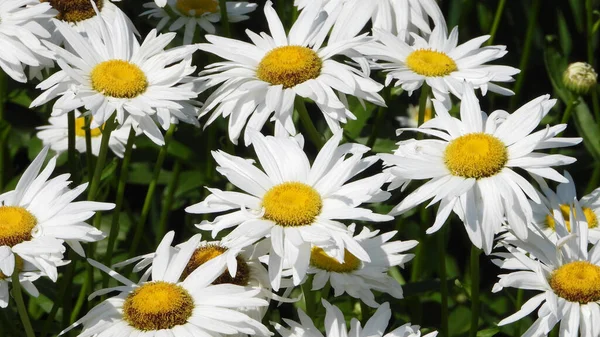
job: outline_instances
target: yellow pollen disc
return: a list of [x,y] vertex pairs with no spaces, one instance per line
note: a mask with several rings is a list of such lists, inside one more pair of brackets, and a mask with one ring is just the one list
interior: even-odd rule
[[[75,132],[76,136],[80,137],[84,137],[86,136],[85,127],[85,117],[77,117],[75,121]],[[102,132],[102,127],[90,129],[90,136],[93,137],[97,137],[101,136]]]
[[37,224],[37,219],[28,211],[25,208],[16,206],[0,206],[0,246],[7,246],[11,247],[22,242],[29,241],[32,237],[31,232]]
[[[75,23],[94,17],[96,14],[89,0],[42,0],[39,2],[49,2],[54,9],[58,11],[56,18],[63,21]],[[104,0],[94,0],[94,1],[100,12],[102,9]]]
[[185,324],[192,313],[194,306],[193,298],[190,295],[187,290],[177,284],[159,281],[146,283],[132,292],[127,298],[123,306],[123,319],[136,329],[146,331],[166,329],[170,329],[176,326]]
[[265,210],[264,219],[271,220],[280,226],[291,227],[311,225],[316,217],[321,213],[322,205],[322,200],[320,194],[310,186],[303,183],[295,182],[286,182],[275,186],[265,193],[262,202],[262,206]]
[[257,77],[261,80],[276,85],[283,85],[284,88],[290,88],[302,83],[310,79],[315,79],[320,75],[322,67],[322,61],[316,52],[309,48],[300,46],[285,46],[279,47],[272,50],[265,55],[259,64],[257,70]]
[[492,176],[500,172],[508,161],[508,153],[506,147],[500,140],[493,136],[482,133],[471,133],[459,137],[451,141],[446,148],[444,155],[444,161],[446,166],[453,175],[468,178],[474,178],[478,179]]
[[127,61],[114,59],[114,60],[105,61],[95,66],[91,73],[91,82],[93,89],[104,94],[106,96],[117,98],[133,98],[145,92],[148,86],[146,75],[138,66]]
[[342,263],[327,254],[322,248],[318,247],[314,247],[311,249],[310,264],[314,267],[332,272],[343,273],[348,273],[359,269],[361,265],[361,261],[347,250],[344,250],[344,262]]
[[551,287],[557,295],[569,301],[573,302],[586,303],[600,301],[600,267],[585,261],[576,261],[564,265],[554,271],[549,279],[549,283]]
[[[184,279],[196,269],[203,264],[227,251],[227,248],[211,244],[209,245],[197,248],[188,263],[182,274],[181,278]],[[248,264],[246,262],[242,257],[238,256],[236,257],[237,263],[236,277],[232,278],[227,270],[212,282],[212,284],[224,284],[226,283],[244,286],[248,285],[250,276]]]
[[178,10],[183,14],[198,17],[208,13],[215,13],[219,10],[219,6],[218,1],[214,0],[177,0],[175,5]]
[[[588,228],[594,228],[598,226],[598,220],[596,215],[593,210],[587,207],[584,207],[583,210],[584,215],[588,224]],[[568,231],[571,232],[571,225],[569,220],[570,214],[570,205],[561,204],[560,208],[562,215],[565,220],[565,223]],[[548,214],[546,217],[546,225],[553,230],[555,230],[555,221],[552,215]],[[575,216],[576,215],[575,210],[573,210]]]
[[458,69],[454,60],[444,53],[427,49],[420,49],[411,53],[406,60],[406,65],[414,72],[421,75],[431,77],[437,77],[446,76]]
[[[24,262],[22,258],[21,259],[18,255],[14,255],[16,256],[16,263],[13,273],[18,273],[22,271],[23,270]],[[0,271],[0,280],[10,278],[10,277],[4,274]]]

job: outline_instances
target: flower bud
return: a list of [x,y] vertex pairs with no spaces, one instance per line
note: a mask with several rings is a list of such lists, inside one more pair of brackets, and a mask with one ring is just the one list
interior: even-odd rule
[[583,62],[576,62],[571,64],[570,64],[563,74],[563,82],[566,88],[576,94],[581,95],[585,95],[596,85],[597,81],[597,74],[590,64]]

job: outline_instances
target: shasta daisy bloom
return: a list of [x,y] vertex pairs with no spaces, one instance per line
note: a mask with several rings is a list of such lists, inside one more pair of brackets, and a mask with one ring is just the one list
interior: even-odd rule
[[[178,31],[184,29],[183,44],[191,44],[196,30],[196,26],[210,34],[215,34],[216,30],[214,24],[221,20],[220,8],[218,0],[168,0],[166,8],[160,7],[154,2],[146,2],[143,7],[149,9],[140,15],[148,15],[149,18],[155,18],[160,20],[156,26],[156,30],[160,31],[170,23],[168,27],[168,31]],[[257,5],[253,3],[245,2],[230,1],[226,3],[228,19],[230,23],[245,21],[249,18],[248,14],[252,12],[256,9]]]
[[[408,117],[402,116],[396,117],[396,120],[400,122],[401,126],[410,127],[418,127],[418,123],[419,105],[410,105],[407,111]],[[424,118],[424,122],[429,121],[434,115],[433,110],[433,106],[430,98],[428,96],[426,103]]]
[[[426,35],[431,34],[430,19],[436,27],[446,27],[446,22],[440,8],[435,0],[373,0],[369,1],[357,0],[343,0],[343,5],[338,4],[341,1],[329,0],[328,3],[336,3],[338,8],[333,13],[335,20],[330,39],[341,40],[356,36],[370,20],[374,29],[379,30],[397,35],[404,40],[409,40],[411,32]],[[310,1],[305,1],[301,4],[305,6]]]
[[425,83],[432,88],[433,95],[438,100],[444,103],[447,108],[451,107],[450,92],[461,100],[464,90],[463,82],[468,82],[476,89],[480,89],[484,95],[489,91],[504,95],[514,95],[512,91],[497,85],[496,82],[513,82],[512,76],[519,73],[519,69],[507,66],[485,64],[503,57],[507,52],[505,46],[492,46],[480,47],[482,43],[489,39],[489,35],[478,37],[458,46],[458,30],[456,26],[447,37],[445,27],[436,26],[427,40],[413,33],[414,42],[410,44],[406,43],[402,37],[383,31],[377,31],[378,41],[358,48],[360,52],[381,62],[376,65],[387,73],[386,78],[386,86],[395,80],[395,86],[407,91],[411,94]]
[[201,111],[201,116],[211,113],[207,125],[220,116],[229,117],[229,138],[236,144],[242,130],[246,124],[245,141],[248,146],[248,131],[261,130],[268,119],[275,121],[276,135],[286,130],[291,136],[296,134],[292,113],[296,96],[312,99],[322,112],[329,127],[335,132],[341,129],[339,124],[356,118],[346,107],[346,94],[380,105],[386,104],[378,93],[383,87],[357,69],[332,59],[359,45],[366,43],[370,38],[362,36],[335,42],[323,47],[322,42],[328,30],[325,24],[327,16],[318,4],[322,0],[315,0],[316,4],[301,12],[287,36],[280,20],[272,5],[268,0],[264,8],[271,35],[246,31],[252,43],[210,35],[205,36],[210,44],[201,44],[199,48],[222,57],[227,61],[209,65],[200,75],[204,81],[202,90],[219,86],[207,99]]
[[203,230],[211,230],[214,236],[223,229],[234,227],[236,228],[222,239],[225,245],[239,247],[248,246],[266,237],[270,238],[268,265],[270,281],[273,289],[279,290],[283,265],[291,266],[294,285],[298,285],[303,279],[309,266],[311,246],[326,247],[335,246],[338,250],[334,258],[343,262],[345,249],[362,261],[371,262],[366,250],[348,233],[346,226],[335,220],[350,219],[372,221],[391,221],[391,216],[376,214],[369,209],[358,207],[364,203],[385,201],[390,195],[380,189],[387,179],[387,175],[382,173],[351,182],[349,180],[378,161],[375,156],[361,158],[370,148],[357,144],[346,144],[338,146],[342,136],[341,132],[334,135],[325,145],[312,165],[296,140],[289,138],[264,136],[257,132],[250,134],[252,143],[264,172],[253,165],[250,161],[219,151],[212,153],[219,166],[216,170],[245,193],[225,191],[209,188],[211,194],[204,201],[186,208],[186,212],[197,214],[231,212],[217,217],[214,221],[204,221],[197,226]]
[[51,6],[46,3],[41,3],[37,0],[0,0],[0,47],[3,51],[0,55],[0,68],[9,76],[16,81],[25,83],[27,80],[24,70],[24,66],[37,67],[42,65],[51,64],[54,57],[53,53],[44,46],[41,41],[50,37],[50,33],[39,22],[47,21],[54,15]]
[[[48,119],[49,125],[40,126],[36,135],[42,141],[45,146],[48,146],[57,153],[61,153],[68,150],[68,115],[64,114],[56,117],[51,117]],[[126,122],[125,125],[114,131],[110,135],[109,146],[115,155],[122,158],[124,154],[125,148],[131,127],[130,123]],[[78,111],[76,111],[75,130],[75,149],[81,153],[87,152],[86,144],[85,117]],[[91,153],[98,157],[102,138],[102,127],[96,128],[90,130],[91,144]]]
[[566,227],[569,232],[571,231],[571,225],[569,219],[570,205],[575,199],[581,205],[586,221],[589,227],[588,235],[591,243],[596,243],[600,238],[600,229],[598,226],[598,220],[600,216],[600,189],[595,190],[580,199],[577,198],[575,184],[571,175],[565,170],[564,175],[569,182],[558,184],[556,191],[551,190],[543,180],[539,179],[540,186],[543,193],[539,198],[544,202],[541,204],[532,204],[532,208],[534,217],[534,223],[545,232],[543,233],[552,240],[558,240],[555,228],[555,221],[553,215],[553,210],[560,210],[565,220]]
[[507,287],[530,290],[540,292],[523,304],[519,311],[499,322],[498,325],[505,325],[519,320],[537,309],[537,319],[522,336],[547,336],[554,326],[560,322],[560,335],[590,337],[600,335],[600,246],[596,244],[588,251],[588,225],[584,217],[580,216],[583,212],[575,198],[575,208],[569,212],[569,219],[572,229],[572,234],[568,231],[561,211],[554,212],[558,242],[548,239],[542,232],[532,231],[527,241],[515,240],[510,243],[502,243],[507,249],[509,253],[498,253],[499,260],[493,261],[502,268],[509,270],[508,274],[499,275],[499,280],[493,288],[493,292],[498,292]]
[[488,115],[482,112],[472,87],[466,85],[460,108],[460,120],[452,117],[440,101],[434,101],[436,116],[416,129],[408,129],[435,136],[437,139],[402,141],[396,154],[380,154],[381,158],[390,166],[389,171],[400,182],[410,180],[429,180],[409,195],[391,211],[392,216],[401,214],[433,197],[429,205],[440,202],[434,224],[427,231],[428,235],[440,229],[452,210],[459,215],[473,244],[490,254],[494,236],[505,220],[518,237],[524,240],[527,236],[527,225],[533,221],[533,213],[528,198],[537,203],[541,202],[538,193],[530,183],[512,169],[520,168],[533,174],[560,182],[568,181],[551,167],[574,163],[576,159],[564,155],[539,153],[534,150],[563,147],[578,144],[582,138],[556,138],[567,126],[562,124],[531,133],[556,102],[547,95],[534,99],[511,114],[500,110]]
[[[323,299],[322,303],[326,309],[325,322],[325,337],[342,337],[348,336],[353,337],[421,337],[420,327],[417,325],[405,324],[388,333],[384,333],[391,317],[391,312],[389,303],[383,303],[369,319],[363,328],[361,324],[356,318],[352,318],[350,323],[351,329],[348,331],[345,318],[340,309]],[[311,319],[300,309],[298,309],[299,322],[284,318],[283,320],[290,328],[287,328],[278,323],[273,323],[276,330],[282,337],[324,337],[324,336],[315,326]],[[422,336],[425,337],[433,337],[437,336],[437,332],[432,332]]]
[[[19,258],[15,260],[15,256],[7,245],[0,247],[0,308],[6,308],[9,303],[9,287],[12,281],[11,277],[14,272],[18,273],[20,285],[33,297],[39,297],[39,292],[33,282],[45,275],[33,265]],[[17,264],[16,271],[15,270],[15,264]]]
[[[203,241],[199,242],[200,233],[188,240],[195,243],[196,247],[183,271],[181,275],[180,280],[184,279],[200,266],[216,258],[223,259],[223,263],[227,263],[227,269],[210,284],[214,285],[221,284],[233,284],[245,287],[250,287],[261,291],[255,296],[268,301],[272,297],[279,297],[271,293],[270,289],[268,273],[259,260],[256,251],[255,246],[245,247],[241,249],[234,247],[228,247],[220,241]],[[136,272],[146,269],[142,279],[147,279],[152,271],[152,263],[157,253],[151,253],[115,264],[114,267],[121,267],[132,263],[137,262],[133,269]],[[258,321],[261,321],[267,311],[267,306],[249,306],[236,309],[245,314]],[[177,254],[180,254],[188,243],[187,241],[172,248],[172,258],[175,259]]]
[[92,309],[82,318],[60,334],[65,333],[79,324],[83,324],[83,331],[79,336],[111,337],[150,336],[219,336],[241,333],[248,334],[271,335],[263,324],[236,310],[245,306],[267,306],[269,302],[256,297],[261,290],[232,284],[211,284],[215,279],[226,270],[226,262],[224,256],[215,258],[203,264],[187,275],[182,275],[200,240],[199,235],[182,245],[175,251],[171,245],[174,235],[171,230],[163,239],[159,245],[153,258],[150,279],[135,283],[102,265],[92,260],[87,260],[94,266],[108,273],[123,285],[98,291],[91,296],[117,291],[119,294],[106,300]]
[[111,118],[116,110],[116,120],[121,126],[129,116],[134,127],[141,130],[154,142],[160,145],[164,144],[163,136],[156,123],[167,129],[171,123],[179,121],[197,125],[197,109],[191,100],[197,96],[189,82],[188,75],[194,72],[195,67],[191,66],[191,55],[197,48],[193,46],[183,46],[165,51],[164,49],[176,35],[172,33],[158,35],[153,29],[140,45],[133,32],[128,27],[124,14],[117,12],[114,21],[91,20],[89,25],[95,29],[87,29],[84,35],[64,22],[56,21],[57,27],[69,45],[74,47],[72,52],[49,44],[50,48],[57,54],[58,64],[62,70],[54,74],[37,86],[46,91],[32,102],[31,107],[42,105],[53,99],[58,98],[53,106],[52,115],[57,116],[78,108],[85,107],[93,116],[91,127],[97,128]]
[[[398,299],[403,298],[402,286],[392,277],[387,274],[390,267],[397,266],[403,267],[405,263],[413,258],[415,254],[398,254],[413,248],[419,243],[415,240],[405,241],[390,241],[398,231],[392,231],[379,235],[379,230],[370,231],[367,227],[363,227],[362,231],[353,238],[366,251],[370,258],[371,262],[363,262],[346,250],[344,254],[344,259],[342,263],[332,256],[337,256],[335,246],[330,252],[327,246],[323,248],[314,246],[311,250],[310,263],[308,274],[314,274],[312,285],[312,290],[322,289],[328,281],[331,285],[336,297],[346,293],[372,307],[380,306],[375,300],[372,290],[387,293]],[[354,233],[355,225],[349,225],[349,232]]]
[[[45,147],[24,172],[15,189],[0,195],[0,269],[4,279],[15,272],[20,273],[19,278],[25,281],[31,281],[42,275],[46,275],[53,281],[58,280],[57,267],[69,263],[62,259],[66,243],[78,253],[85,255],[80,242],[95,242],[105,237],[103,233],[84,222],[100,210],[111,210],[115,204],[86,201],[73,202],[86,188],[88,184],[83,184],[72,190],[68,188],[69,182],[69,174],[64,174],[49,180],[56,163],[56,157],[52,158],[40,174],[40,171],[49,150]],[[26,287],[32,293],[38,292],[30,287]]]

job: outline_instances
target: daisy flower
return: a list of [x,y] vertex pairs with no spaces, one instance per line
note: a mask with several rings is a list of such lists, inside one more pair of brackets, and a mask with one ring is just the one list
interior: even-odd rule
[[0,0],[0,48],[5,51],[0,54],[0,68],[9,76],[16,81],[25,83],[28,80],[24,72],[24,66],[36,67],[53,63],[54,54],[44,46],[41,41],[50,37],[50,33],[39,22],[47,21],[54,15],[51,6],[47,3],[40,3],[39,0]]
[[[68,150],[68,115],[64,114],[59,116],[48,118],[49,125],[41,126],[36,129],[41,130],[35,135],[43,142],[44,146],[48,146],[57,153],[61,153]],[[121,158],[123,157],[130,130],[131,128],[130,123],[126,122],[124,126],[110,133],[109,146],[115,155]],[[86,143],[85,118],[80,112],[76,110],[75,115],[75,149],[81,153],[87,152]],[[96,128],[90,130],[91,144],[91,153],[98,157],[102,138],[102,127]]]
[[279,290],[283,264],[291,266],[294,285],[300,284],[307,272],[312,246],[323,247],[335,246],[338,250],[334,258],[343,263],[345,248],[361,261],[370,262],[369,253],[348,233],[347,226],[335,220],[350,219],[372,221],[386,221],[394,219],[390,216],[377,214],[368,209],[358,207],[363,203],[385,201],[390,195],[380,189],[387,179],[387,175],[382,173],[347,183],[356,175],[368,168],[378,160],[375,156],[361,158],[370,148],[357,144],[346,144],[338,146],[342,136],[341,132],[334,135],[324,146],[311,166],[301,146],[292,138],[264,136],[257,132],[250,134],[252,143],[264,172],[253,165],[251,161],[219,151],[212,153],[218,164],[217,171],[245,193],[225,191],[209,188],[211,194],[203,202],[187,207],[185,212],[199,214],[233,211],[217,217],[214,221],[203,221],[197,228],[212,231],[213,237],[224,228],[236,228],[222,239],[226,245],[239,247],[248,246],[266,237],[271,239],[268,262],[269,277],[273,289]]
[[222,57],[227,61],[210,65],[200,74],[204,84],[201,90],[219,86],[207,99],[201,111],[201,117],[211,112],[207,125],[220,116],[229,117],[229,138],[236,144],[242,130],[246,124],[245,141],[249,146],[248,135],[249,130],[261,130],[268,119],[275,121],[276,134],[286,131],[292,135],[297,134],[292,117],[296,96],[310,98],[321,110],[329,127],[335,132],[341,129],[339,123],[356,118],[346,107],[346,94],[383,106],[385,102],[378,93],[383,87],[357,69],[332,59],[371,39],[365,36],[356,37],[322,46],[327,31],[325,23],[327,16],[318,3],[301,12],[287,36],[281,21],[272,7],[271,1],[267,1],[264,10],[271,34],[248,32],[251,43],[210,35],[205,36],[210,44],[201,44],[199,48]]
[[498,325],[505,325],[519,320],[537,309],[538,318],[522,336],[546,336],[560,321],[560,335],[591,337],[600,335],[600,253],[600,246],[596,244],[588,252],[588,225],[584,217],[574,215],[583,213],[575,198],[575,211],[569,211],[569,218],[572,228],[572,234],[568,231],[561,211],[554,211],[558,243],[551,240],[541,233],[531,232],[527,241],[516,240],[511,245],[502,242],[509,252],[496,254],[502,259],[493,261],[502,268],[509,270],[508,274],[499,275],[499,280],[493,288],[493,292],[498,292],[507,287],[537,291],[539,293],[531,298],[515,313],[499,322]]
[[[400,124],[402,126],[415,128],[418,127],[418,123],[419,105],[410,105],[407,111],[408,117],[402,116],[396,117],[396,119]],[[430,121],[429,120],[434,117],[433,108],[432,102],[430,97],[427,97],[425,112],[424,122]]]
[[[341,40],[356,36],[371,19],[372,26],[376,31],[382,31],[397,35],[405,41],[410,39],[409,32],[418,33],[422,35],[431,35],[430,18],[435,26],[446,27],[446,22],[440,8],[435,0],[374,0],[370,1],[356,0],[329,0],[325,2],[331,4],[335,3],[337,7],[333,13],[335,20],[330,39]],[[301,0],[297,2],[302,6],[306,6],[311,0]]]
[[[417,325],[405,324],[386,334],[385,333],[391,314],[389,303],[382,304],[362,328],[360,321],[353,317],[350,323],[351,329],[348,331],[345,318],[340,309],[323,299],[322,303],[326,309],[325,324],[325,337],[341,337],[347,336],[356,337],[421,337],[420,327]],[[324,337],[324,336],[315,326],[311,319],[300,309],[298,309],[299,322],[288,319],[282,319],[290,328],[286,328],[278,323],[273,323],[276,330],[282,337]],[[437,332],[432,332],[422,337],[433,337],[437,336]]]
[[[218,0],[168,0],[167,7],[158,6],[155,2],[146,2],[143,7],[149,9],[140,15],[148,15],[149,18],[155,18],[159,19],[156,29],[160,31],[170,23],[168,27],[168,31],[178,31],[184,28],[183,45],[191,44],[196,30],[196,26],[210,34],[215,34],[216,31],[214,23],[221,21],[220,9]],[[253,12],[257,6],[255,3],[231,1],[226,3],[228,18],[228,22],[232,23],[244,21],[250,17],[246,14]],[[175,18],[172,23],[170,22]]]
[[121,126],[129,115],[134,128],[142,130],[151,140],[159,145],[164,145],[163,135],[155,123],[158,122],[165,130],[174,122],[180,121],[197,125],[197,109],[190,100],[197,96],[187,79],[195,69],[191,64],[191,55],[197,48],[193,46],[185,46],[163,51],[176,34],[172,33],[157,35],[156,30],[151,31],[141,45],[128,27],[124,14],[117,12],[114,21],[90,20],[90,28],[83,35],[64,22],[56,21],[57,28],[64,36],[66,41],[72,48],[74,52],[49,44],[49,47],[57,54],[58,64],[62,70],[54,74],[37,86],[46,91],[32,102],[31,107],[38,106],[58,97],[53,106],[52,115],[57,116],[78,108],[85,107],[93,116],[91,127],[96,128],[106,122],[116,112],[116,120]]
[[[14,272],[15,266],[18,271],[19,283],[32,297],[39,297],[39,292],[33,282],[45,275],[42,271],[38,270],[34,265],[17,257],[15,261],[15,257],[11,252],[10,248],[4,246],[0,248],[0,308],[4,308],[8,307],[10,295],[9,292],[9,286],[12,281],[11,277]],[[40,251],[43,254],[48,252]],[[51,250],[49,253],[52,254]]]
[[570,233],[571,227],[569,220],[570,205],[575,199],[581,205],[586,221],[589,227],[589,238],[591,243],[596,243],[600,238],[600,229],[598,226],[598,220],[600,216],[600,189],[595,190],[580,199],[577,198],[576,190],[574,181],[571,175],[565,170],[564,175],[568,181],[565,183],[558,184],[556,191],[551,190],[547,184],[542,180],[538,179],[543,194],[539,198],[544,202],[540,205],[531,203],[534,217],[534,223],[543,230],[544,234],[554,241],[558,240],[555,227],[556,225],[553,215],[553,210],[560,210],[565,220],[566,228]]
[[[56,165],[56,157],[52,158],[40,173],[49,148],[44,148],[25,171],[17,184],[16,189],[0,195],[0,261],[1,279],[5,280],[15,272],[20,273],[19,278],[25,281],[32,281],[43,275],[48,276],[54,283],[58,278],[57,267],[69,263],[62,259],[66,243],[80,255],[85,255],[80,242],[95,242],[106,237],[103,233],[84,222],[94,215],[96,211],[113,209],[115,204],[86,201],[73,202],[87,187],[87,183],[79,186],[72,190],[68,188],[69,182],[69,174],[65,174],[49,179]],[[34,295],[37,291],[25,284],[27,290]],[[6,290],[6,284],[0,286]],[[0,304],[6,302],[0,299]],[[0,294],[0,298],[7,298]]]
[[[200,266],[218,257],[224,260],[227,265],[227,269],[210,284],[214,285],[221,284],[233,284],[245,287],[250,287],[261,291],[256,297],[268,300],[273,297],[278,297],[270,292],[269,278],[268,273],[258,258],[262,253],[256,251],[256,245],[242,248],[228,247],[221,241],[203,241],[199,242],[200,233],[188,240],[195,242],[196,247],[182,273],[180,279],[184,279]],[[133,269],[136,272],[146,269],[142,278],[144,281],[148,278],[152,270],[152,263],[157,253],[151,253],[115,264],[113,267],[118,268],[132,263],[137,262]],[[237,310],[246,314],[257,321],[261,321],[266,313],[267,307],[263,306],[251,306],[249,307],[240,307]],[[188,242],[172,247],[172,256],[180,254]]]
[[386,81],[386,86],[396,79],[395,87],[399,86],[410,94],[425,83],[431,88],[435,98],[444,103],[447,109],[451,107],[450,92],[461,100],[464,89],[463,82],[468,82],[476,89],[480,89],[484,96],[488,90],[503,95],[514,95],[512,91],[498,85],[494,82],[513,82],[512,76],[519,73],[519,69],[507,66],[485,64],[503,57],[507,52],[505,46],[492,46],[480,47],[482,43],[489,39],[489,35],[478,37],[458,46],[458,30],[456,26],[448,37],[444,27],[436,26],[427,40],[413,33],[414,42],[410,44],[406,43],[403,37],[384,31],[377,31],[378,41],[356,49],[370,58],[381,61],[377,66],[387,72]]
[[[396,241],[388,242],[398,231],[393,231],[378,235],[379,230],[370,231],[367,227],[363,227],[362,232],[352,238],[365,250],[371,259],[371,262],[363,262],[346,250],[344,254],[344,260],[341,264],[335,257],[335,247],[329,252],[327,247],[322,248],[316,246],[311,249],[309,274],[315,274],[312,284],[312,290],[322,289],[328,281],[333,288],[336,297],[346,293],[372,307],[380,306],[375,300],[372,290],[388,293],[398,299],[403,298],[402,286],[392,277],[387,274],[391,266],[402,266],[414,257],[414,254],[398,254],[413,248],[419,243],[415,240],[405,241]],[[349,232],[354,233],[355,225],[349,225]]]
[[92,297],[118,290],[119,294],[106,300],[92,309],[81,319],[60,334],[65,333],[79,324],[83,324],[83,330],[79,336],[111,337],[150,336],[218,336],[241,333],[250,334],[270,335],[270,331],[262,324],[235,309],[246,306],[267,306],[268,302],[255,296],[261,292],[257,289],[230,284],[210,284],[225,271],[226,265],[224,258],[215,258],[203,264],[181,280],[185,269],[198,244],[199,236],[183,245],[176,253],[171,246],[174,234],[171,230],[161,241],[152,260],[151,280],[136,283],[92,260],[87,260],[94,266],[108,273],[123,285],[101,290],[91,295]]
[[463,222],[472,243],[489,254],[495,233],[500,230],[505,217],[511,229],[522,239],[527,238],[527,225],[534,220],[528,198],[537,203],[541,202],[538,193],[528,181],[512,169],[519,168],[539,176],[561,182],[568,181],[551,167],[573,163],[577,159],[563,155],[538,153],[534,150],[570,146],[580,143],[582,138],[554,138],[566,128],[565,123],[531,133],[556,102],[547,95],[534,99],[511,114],[501,110],[495,111],[489,116],[482,112],[472,87],[466,85],[460,108],[460,120],[452,117],[440,101],[434,100],[436,116],[416,129],[409,129],[434,136],[438,139],[402,141],[396,154],[380,154],[381,158],[390,166],[389,172],[400,180],[430,180],[409,195],[391,211],[391,215],[401,214],[431,198],[430,205],[440,202],[435,222],[427,231],[428,235],[440,229],[452,210],[457,213]]

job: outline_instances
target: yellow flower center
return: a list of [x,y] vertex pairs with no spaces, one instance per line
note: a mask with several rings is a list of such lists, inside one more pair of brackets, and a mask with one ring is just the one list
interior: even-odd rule
[[177,0],[175,6],[182,14],[197,17],[201,16],[208,13],[215,13],[219,11],[219,6],[218,1],[214,0]]
[[406,65],[413,71],[418,74],[429,77],[437,77],[446,76],[458,69],[454,60],[444,53],[427,49],[420,49],[411,53],[406,60]]
[[[583,210],[584,215],[588,224],[588,228],[594,228],[598,226],[598,220],[596,215],[593,210],[587,207],[584,207]],[[565,220],[565,223],[568,231],[571,232],[571,225],[569,220],[570,214],[570,205],[561,204],[560,208],[562,215]],[[555,222],[554,217],[549,213],[546,217],[546,225],[553,230],[555,230]],[[574,215],[576,215],[576,211],[573,209]]]
[[600,267],[585,261],[576,261],[564,265],[554,271],[551,276],[549,282],[551,287],[557,295],[569,301],[573,302],[586,303],[600,301]]
[[[428,121],[433,118],[433,109],[429,107],[425,109],[424,114],[424,123]],[[416,111],[416,113],[413,118],[415,124],[418,123],[418,117],[419,119],[418,112],[419,108],[417,107],[415,111]]]
[[316,246],[311,249],[310,264],[315,267],[324,270],[332,272],[343,273],[348,273],[359,269],[361,265],[361,261],[347,250],[344,250],[344,262],[342,263],[330,256],[321,248]]
[[12,247],[20,243],[30,240],[32,237],[31,233],[37,224],[37,219],[29,211],[22,207],[14,206],[0,206],[0,246],[7,246]]
[[280,226],[291,227],[311,225],[316,217],[321,213],[322,205],[322,200],[320,194],[310,186],[303,183],[295,182],[287,182],[274,186],[264,194],[261,206],[265,208],[264,219],[271,220]]
[[257,77],[261,80],[276,85],[283,85],[284,88],[291,88],[308,80],[316,78],[320,75],[322,67],[322,61],[316,52],[309,48],[300,46],[285,46],[279,47],[272,50],[265,55],[259,64],[257,70]]
[[492,176],[500,172],[508,161],[508,153],[506,147],[500,140],[493,136],[482,133],[472,133],[458,137],[449,143],[444,153],[444,162],[452,175],[468,178],[474,178],[478,179]]
[[[15,267],[13,271],[13,273],[18,273],[22,271],[23,270],[24,262],[22,258],[17,255],[15,255],[16,259],[15,263]],[[0,271],[0,280],[7,279],[11,277],[4,274]]]
[[[76,136],[85,138],[86,133],[85,132],[85,117],[77,117],[75,121],[75,132]],[[97,137],[101,136],[103,126],[100,126],[102,127],[90,129],[90,136],[93,137]]]
[[[183,272],[181,278],[184,279],[196,269],[203,264],[214,258],[221,255],[227,251],[227,248],[211,244],[196,249]],[[220,275],[212,284],[234,284],[242,286],[248,285],[250,276],[250,273],[248,265],[244,259],[240,256],[236,256],[237,266],[236,276],[232,278],[227,270]]]
[[[90,0],[41,0],[41,2],[49,2],[54,9],[58,11],[57,19],[60,20],[73,23],[82,21],[94,17],[96,14],[91,4]],[[104,0],[94,0],[95,4],[100,12],[102,9]]]
[[124,60],[112,59],[114,60],[105,61],[95,66],[91,73],[91,80],[92,88],[97,91],[102,93],[106,96],[117,98],[133,98],[145,92],[148,86],[147,78],[144,72],[136,65]]
[[123,319],[136,329],[144,331],[170,329],[176,326],[185,324],[192,313],[194,307],[194,303],[193,299],[187,290],[177,284],[159,281],[146,283],[132,292],[127,298],[123,306]]

